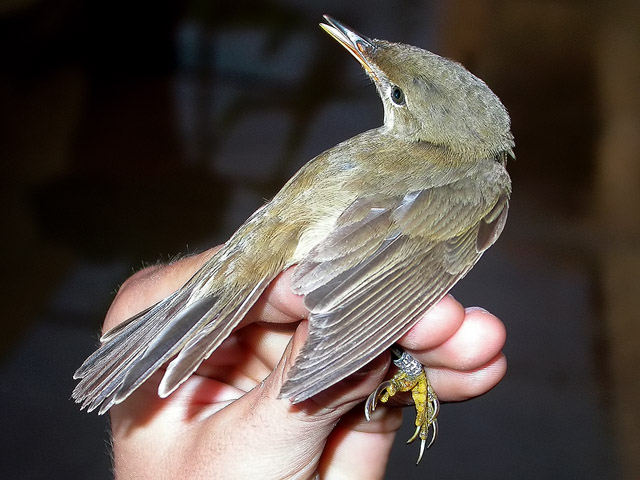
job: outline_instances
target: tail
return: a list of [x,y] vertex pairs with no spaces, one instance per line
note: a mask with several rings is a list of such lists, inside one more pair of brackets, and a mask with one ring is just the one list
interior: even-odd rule
[[[260,279],[250,285],[237,287],[231,292],[225,286],[225,276],[220,273],[218,255],[214,255],[194,276],[187,284],[175,293],[108,332],[101,339],[102,345],[82,365],[74,374],[74,379],[81,379],[71,395],[74,400],[89,411],[99,409],[99,414],[106,412],[110,407],[123,401],[164,364],[174,356],[165,373],[158,390],[160,397],[166,397],[191,375],[206,358],[229,336],[277,273]],[[218,282],[215,274],[221,278]]]

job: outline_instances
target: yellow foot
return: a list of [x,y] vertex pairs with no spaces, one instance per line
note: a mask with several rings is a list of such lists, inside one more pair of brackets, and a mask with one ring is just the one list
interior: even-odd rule
[[[426,376],[424,366],[409,354],[392,346],[392,353],[398,357],[393,363],[400,369],[391,379],[380,384],[368,398],[365,405],[365,416],[368,421],[379,402],[385,403],[399,392],[411,391],[416,410],[415,433],[406,443],[411,443],[419,437],[421,442],[417,465],[421,460],[425,449],[430,448],[437,436],[437,416],[439,412],[439,401]],[[427,445],[430,427],[432,431],[431,439]]]

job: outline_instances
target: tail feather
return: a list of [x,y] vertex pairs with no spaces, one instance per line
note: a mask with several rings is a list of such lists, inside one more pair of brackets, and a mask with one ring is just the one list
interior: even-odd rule
[[[134,329],[135,327],[130,326],[142,317],[145,316],[152,310],[159,307],[159,302],[133,316],[111,329],[104,333],[100,338],[100,343],[105,343],[112,339],[126,329]],[[168,301],[168,298],[163,301]],[[174,295],[178,293],[176,292]]]
[[185,304],[186,300],[185,296],[176,293],[148,309],[134,316],[119,326],[105,334],[101,340],[101,345],[91,356],[87,358],[75,373],[74,378],[81,380],[74,389],[72,396],[78,403],[82,403],[82,408],[92,411],[102,405],[101,414],[115,403],[115,396],[128,371],[143,354],[149,342],[153,340],[172,320],[172,316],[165,314],[169,311],[174,311]]
[[233,329],[237,326],[268,285],[273,278],[265,278],[255,286],[251,292],[247,293],[243,291],[237,296],[241,303],[233,308],[225,308],[218,314],[219,318],[214,322],[209,322],[188,341],[174,360],[169,364],[158,389],[158,394],[163,398],[168,396],[196,370],[203,361],[210,356],[231,333]]
[[80,381],[72,393],[72,398],[84,408],[91,411],[99,408],[99,414],[106,412],[110,407],[123,401],[166,362],[177,354],[166,373],[159,393],[163,398],[174,390],[193,373],[198,366],[228,337],[270,282],[270,278],[261,281],[252,288],[228,295],[214,294],[191,301],[192,291],[182,290],[126,321],[125,325],[107,333],[104,337],[106,341],[86,360],[73,376]]
[[128,369],[114,398],[115,403],[119,403],[124,400],[167,361],[179,351],[199,329],[214,316],[217,300],[215,296],[201,298],[186,306],[177,313],[160,333],[148,342],[144,351]]

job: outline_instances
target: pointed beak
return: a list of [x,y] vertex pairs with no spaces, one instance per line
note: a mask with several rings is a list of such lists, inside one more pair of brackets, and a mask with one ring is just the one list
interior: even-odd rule
[[369,58],[376,48],[371,40],[327,15],[324,15],[324,19],[329,23],[321,23],[320,26],[352,54],[359,62],[363,67],[367,73],[375,81],[379,80],[369,61]]

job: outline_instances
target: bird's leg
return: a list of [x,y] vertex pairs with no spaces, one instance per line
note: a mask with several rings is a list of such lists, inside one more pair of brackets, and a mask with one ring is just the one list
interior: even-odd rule
[[[393,361],[399,370],[391,379],[380,384],[368,398],[365,405],[365,418],[369,420],[379,401],[385,403],[397,393],[411,391],[416,411],[416,417],[415,421],[416,429],[414,434],[406,443],[411,443],[419,437],[421,439],[420,452],[416,463],[420,462],[425,449],[429,448],[435,440],[437,435],[437,416],[439,412],[439,401],[428,380],[423,365],[408,353],[395,346],[390,349],[397,358]],[[431,440],[427,443],[430,428],[432,428]]]

